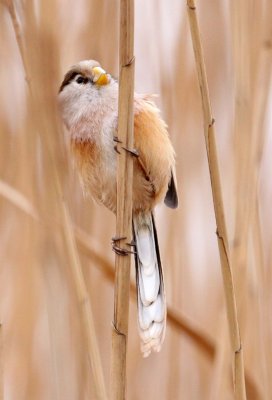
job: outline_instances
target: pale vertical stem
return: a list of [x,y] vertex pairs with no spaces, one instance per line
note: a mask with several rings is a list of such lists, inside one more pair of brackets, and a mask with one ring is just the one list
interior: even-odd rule
[[195,1],[193,0],[187,0],[188,12],[192,40],[201,95],[204,120],[204,130],[209,167],[213,199],[215,215],[217,226],[217,234],[223,280],[231,344],[234,361],[234,383],[235,399],[246,399],[243,357],[243,352],[240,337],[237,316],[236,302],[229,253],[229,246],[225,220],[218,161],[215,133],[215,125],[211,109],[208,85],[198,22]]
[[[119,149],[120,153],[117,157],[117,205],[116,238],[124,238],[119,240],[118,245],[124,249],[130,251],[131,249],[127,243],[131,242],[132,226],[132,191],[133,169],[133,159],[131,154],[124,150],[124,147],[132,150],[133,144],[133,119],[134,81],[134,0],[120,0],[120,19],[119,80],[118,131]],[[114,317],[112,335],[111,378],[111,395],[113,400],[120,400],[125,398],[126,394],[126,362],[128,331],[129,299],[130,277],[130,266],[131,258],[129,252],[124,255],[116,254],[115,267]]]
[[71,269],[76,288],[77,297],[80,307],[81,317],[87,348],[88,361],[92,371],[94,383],[94,389],[97,400],[107,400],[107,395],[105,385],[103,372],[99,349],[95,331],[95,327],[91,305],[83,276],[81,265],[75,241],[74,233],[69,213],[64,202],[61,208],[63,215],[62,215],[64,235],[66,243],[66,248],[69,256]]

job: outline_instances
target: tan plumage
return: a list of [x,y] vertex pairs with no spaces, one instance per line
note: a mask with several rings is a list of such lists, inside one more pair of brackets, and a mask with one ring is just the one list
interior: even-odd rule
[[[139,330],[142,341],[142,350],[145,356],[149,354],[151,350],[158,351],[163,341],[165,330],[166,309],[162,271],[156,229],[152,212],[156,204],[166,198],[166,204],[173,208],[177,207],[177,195],[175,186],[174,161],[174,151],[168,136],[165,124],[159,115],[159,111],[149,96],[135,94],[134,111],[134,144],[139,154],[138,158],[134,158],[133,192],[133,227],[137,250],[136,263],[136,272],[138,291]],[[84,189],[88,193],[111,210],[116,212],[116,162],[117,154],[114,148],[115,144],[113,140],[117,133],[118,107],[118,83],[101,69],[97,62],[92,60],[81,62],[71,68],[65,76],[61,86],[59,96],[61,109],[64,121],[69,131],[72,151],[78,168]]]

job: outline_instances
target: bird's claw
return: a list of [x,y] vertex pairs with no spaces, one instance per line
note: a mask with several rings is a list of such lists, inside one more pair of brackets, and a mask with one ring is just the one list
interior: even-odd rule
[[114,144],[114,151],[115,149],[116,153],[121,154],[119,150],[118,150],[117,144],[120,144],[123,142],[117,138],[119,137],[117,136],[113,136],[113,141],[117,143],[115,146]]
[[132,247],[136,247],[136,243],[133,239],[130,243],[126,243],[128,246]]
[[[135,251],[126,249],[121,247],[116,244],[117,243],[122,240],[124,240],[127,238],[125,237],[113,237],[112,240],[112,248],[113,250],[117,255],[126,256],[130,254],[137,254]],[[126,243],[127,245],[132,247],[136,245],[135,242],[132,241],[131,243]]]
[[138,153],[137,149],[129,149],[125,147],[122,146],[122,148],[133,156],[138,158],[139,156],[139,151]]
[[113,141],[117,143],[122,143],[122,141],[118,139],[118,136],[113,136]]
[[124,240],[128,238],[125,236],[116,236],[112,238],[112,243],[114,244],[122,240]]
[[126,256],[130,254],[136,254],[136,252],[134,251],[125,249],[115,245],[113,245],[112,248],[114,252],[118,255],[122,256]]
[[117,144],[116,146],[115,144],[114,149],[116,152],[116,153],[121,154],[117,147]]
[[[135,149],[129,149],[123,146],[122,147],[122,148],[133,156],[135,157],[139,157],[139,152]],[[121,144],[122,142],[123,141],[119,140],[118,136],[113,136],[113,141],[117,143],[117,144]],[[118,148],[116,144],[114,147],[114,150],[119,154],[120,154],[120,150],[119,152]]]

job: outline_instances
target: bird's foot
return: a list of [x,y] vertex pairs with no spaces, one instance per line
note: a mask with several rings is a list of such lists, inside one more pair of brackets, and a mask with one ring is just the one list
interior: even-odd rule
[[[116,244],[121,241],[126,239],[126,237],[113,237],[112,240],[112,249],[117,255],[126,256],[130,254],[135,254],[137,253],[133,250],[130,250],[120,247],[121,246]],[[125,243],[128,245],[132,247],[136,245],[135,244],[133,241],[130,243]]]
[[117,144],[116,146],[115,144],[114,149],[116,152],[116,153],[121,154],[117,147]]
[[113,136],[113,141],[117,143],[122,143],[122,141],[118,139],[118,136]]
[[118,149],[117,144],[119,143],[119,144],[123,142],[119,140],[117,136],[113,136],[113,141],[117,143],[115,146],[114,144],[114,151],[115,149],[116,153],[121,154],[119,150]]
[[128,238],[125,236],[116,236],[112,238],[112,243],[114,244],[122,240],[124,240]]
[[[138,153],[137,149],[129,149],[123,146],[122,147],[123,149],[133,156],[138,158],[139,156],[139,151]],[[119,144],[122,144],[122,142],[117,136],[113,136],[113,141],[117,143],[115,146],[114,144],[114,149],[119,155],[120,153],[120,152],[117,146]]]
[[133,255],[138,254],[135,251],[126,249],[113,244],[112,246],[112,250],[118,255],[122,256],[126,256],[130,254],[135,254]]
[[122,146],[123,149],[133,156],[138,158],[139,157],[139,153],[137,149],[129,149],[125,147]]

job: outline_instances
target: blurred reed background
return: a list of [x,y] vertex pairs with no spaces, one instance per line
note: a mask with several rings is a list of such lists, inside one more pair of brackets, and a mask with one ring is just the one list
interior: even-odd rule
[[[113,308],[113,255],[110,242],[115,232],[115,217],[104,208],[83,197],[77,175],[72,166],[56,104],[57,91],[64,73],[70,65],[82,59],[95,58],[113,75],[118,75],[118,24],[119,4],[116,0],[64,1],[17,1],[1,0],[0,5],[0,81],[1,85],[0,128],[1,145],[0,149],[1,277],[1,299],[0,318],[2,323],[0,377],[5,400],[75,400],[95,399],[94,382],[88,361],[84,314],[79,311],[86,298],[80,291],[73,266],[81,264],[90,301],[106,384],[108,390]],[[158,228],[164,266],[170,320],[162,352],[143,359],[140,353],[133,292],[131,297],[128,358],[128,400],[147,399],[225,400],[233,398],[231,367],[232,363],[216,235],[216,230],[203,132],[201,106],[186,12],[186,1],[136,0],[135,21],[136,91],[159,94],[158,100],[176,150],[180,205],[176,212],[161,206],[157,209]],[[272,391],[271,298],[272,227],[271,218],[272,185],[271,181],[272,121],[269,111],[271,107],[272,5],[269,0],[198,1],[200,23],[214,116],[216,120],[218,149],[241,333],[244,348],[247,394],[250,400],[270,399]]]

